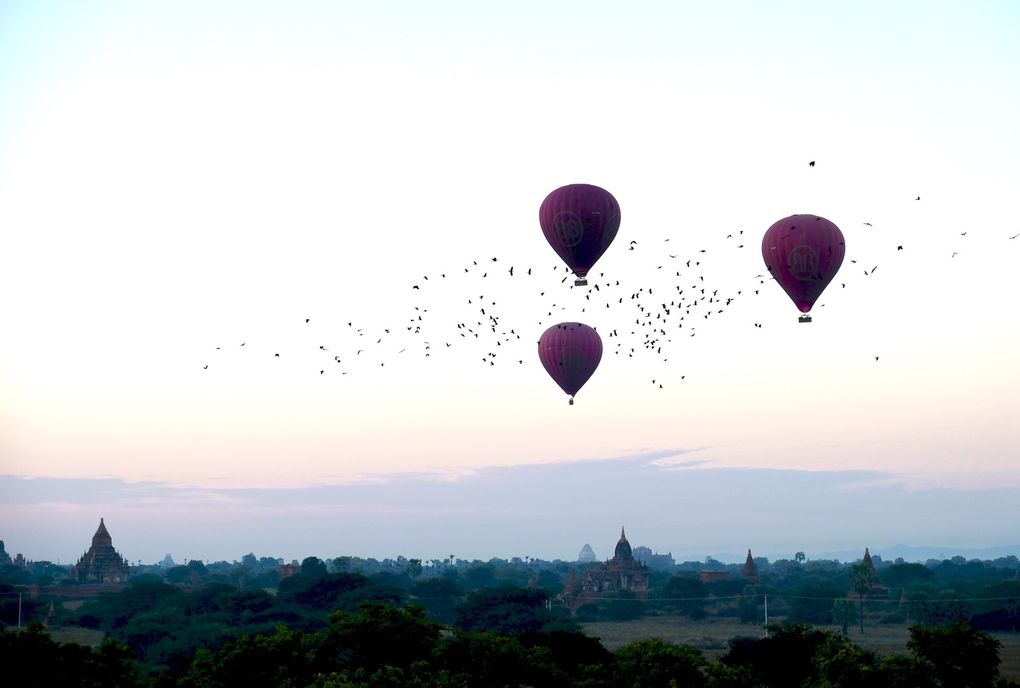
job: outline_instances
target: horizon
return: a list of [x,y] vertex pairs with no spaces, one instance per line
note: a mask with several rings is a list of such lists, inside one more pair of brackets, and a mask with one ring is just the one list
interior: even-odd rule
[[[421,473],[374,476],[343,484],[290,487],[210,487],[112,479],[27,479],[0,475],[0,491],[18,496],[0,512],[27,514],[3,534],[6,542],[32,543],[19,549],[34,558],[75,560],[87,546],[102,516],[118,549],[135,561],[159,561],[168,551],[175,559],[232,560],[247,552],[299,561],[308,556],[330,559],[344,554],[378,559],[456,557],[471,560],[533,556],[545,560],[573,560],[586,542],[601,556],[612,551],[623,525],[633,546],[646,546],[659,553],[671,553],[677,561],[731,557],[742,562],[747,550],[775,561],[803,550],[809,559],[827,559],[834,553],[878,553],[907,548],[945,550],[947,558],[958,553],[1014,547],[1012,521],[1001,517],[1015,509],[1020,498],[1014,490],[976,491],[913,487],[881,472],[715,468],[693,457],[698,453],[676,450],[607,459],[487,468],[454,475]],[[816,518],[815,528],[800,539],[776,535],[796,528],[803,507],[832,518]],[[245,552],[229,553],[217,542],[247,531]],[[980,540],[959,523],[961,513],[986,520]],[[186,517],[168,523],[160,516],[162,504],[174,504]],[[670,519],[661,518],[671,500],[687,506]],[[858,506],[863,495],[883,505],[866,514]],[[925,535],[934,527],[950,535],[938,542]],[[979,512],[971,502],[975,493],[983,496]],[[901,512],[913,514],[912,519],[889,520]],[[517,525],[519,532],[506,532],[507,523]],[[641,496],[640,503],[620,495]],[[513,541],[510,549],[495,543]],[[80,532],[67,527],[73,519]]]

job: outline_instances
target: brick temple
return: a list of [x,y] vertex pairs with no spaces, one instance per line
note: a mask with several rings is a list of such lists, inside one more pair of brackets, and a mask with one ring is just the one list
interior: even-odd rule
[[102,519],[92,539],[91,547],[82,556],[77,563],[71,570],[70,577],[80,583],[123,583],[130,577],[130,569],[128,563],[114,548],[112,544],[112,539]]

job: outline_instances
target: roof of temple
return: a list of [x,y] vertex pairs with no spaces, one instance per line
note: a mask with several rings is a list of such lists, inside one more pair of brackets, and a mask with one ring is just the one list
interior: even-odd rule
[[626,537],[624,528],[621,526],[621,535],[615,549],[614,559],[618,560],[622,559],[627,560],[633,559],[632,549]]

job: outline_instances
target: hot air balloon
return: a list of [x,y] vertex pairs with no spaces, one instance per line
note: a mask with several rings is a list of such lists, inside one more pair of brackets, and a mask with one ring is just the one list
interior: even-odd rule
[[799,322],[811,322],[811,315],[806,315],[837,272],[845,256],[845,243],[843,235],[836,225],[824,218],[808,214],[790,216],[775,223],[765,233],[762,244],[762,254],[768,270],[804,315],[800,315]]
[[568,322],[558,324],[549,328],[542,334],[538,344],[539,358],[548,373],[564,392],[571,396],[569,403],[574,404],[573,398],[598,367],[602,354],[602,340],[594,329],[582,323]]
[[547,241],[576,276],[575,286],[587,285],[586,275],[611,244],[617,233],[621,219],[619,204],[609,192],[599,187],[586,184],[572,184],[554,190],[542,202],[539,213],[540,224]]

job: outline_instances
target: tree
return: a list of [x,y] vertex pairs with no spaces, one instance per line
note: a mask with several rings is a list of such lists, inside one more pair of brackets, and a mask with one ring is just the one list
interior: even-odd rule
[[451,678],[447,681],[428,685],[445,686],[470,686],[474,688],[498,688],[504,686],[545,686],[568,685],[569,678],[565,675],[557,676],[549,649],[541,646],[526,646],[520,636],[507,636],[485,631],[466,632],[457,628],[450,638],[441,643],[437,654],[440,665]]
[[837,587],[834,583],[820,582],[806,586],[797,588],[790,598],[790,609],[788,615],[789,620],[820,625],[826,625],[832,622],[833,600],[845,595],[846,587]]
[[455,610],[458,603],[463,594],[461,587],[454,582],[439,576],[418,580],[410,590],[411,595],[415,602],[424,606],[431,619],[442,623],[450,623],[454,621]]
[[859,612],[860,632],[864,634],[864,604],[866,595],[871,589],[875,582],[875,571],[863,561],[850,566],[849,575],[852,589],[859,595]]
[[798,563],[803,563],[807,557],[803,551],[799,551],[795,553],[794,559]]
[[190,569],[186,566],[182,565],[177,565],[167,570],[166,575],[167,582],[177,584],[183,584],[190,581],[191,573]]
[[413,558],[408,560],[406,568],[407,574],[415,581],[423,572],[423,568],[421,559]]
[[613,621],[620,621],[631,620],[641,618],[644,614],[644,602],[638,598],[634,592],[626,590],[619,590],[613,594],[606,604],[604,609],[606,618]]
[[915,625],[910,627],[910,639],[906,645],[916,658],[933,666],[943,688],[992,688],[998,680],[1001,642],[990,635],[977,630],[969,622],[957,622],[945,627],[924,627]]
[[564,588],[563,582],[558,574],[551,570],[546,569],[539,572],[537,578],[537,586],[547,591],[551,595],[559,594]]
[[325,563],[315,556],[311,556],[304,559],[301,564],[301,575],[309,580],[319,579],[326,576],[328,572]]
[[245,635],[225,644],[216,651],[204,647],[198,649],[183,684],[215,688],[226,688],[234,686],[244,686],[248,688],[274,688],[287,685],[296,686],[309,686],[319,667],[308,659],[314,651],[310,646],[316,638],[279,625],[274,633],[266,635]]
[[835,600],[832,606],[832,616],[834,623],[841,627],[842,636],[847,637],[848,627],[857,622],[857,610],[851,599],[843,597]]
[[705,685],[705,679],[701,669],[706,665],[706,661],[698,649],[685,645],[676,645],[656,638],[629,643],[617,650],[615,654],[622,680],[621,684],[638,688],[669,688],[679,686],[697,688]]
[[[820,688],[869,688],[874,685],[875,657],[873,653],[861,649],[846,638],[829,634],[817,649],[813,658],[815,666],[816,676],[810,685]],[[854,608],[851,601],[850,608]]]
[[768,637],[763,639],[739,638],[731,641],[729,652],[719,660],[730,667],[746,667],[763,685],[780,687],[809,685],[808,680],[816,671],[813,661],[816,652],[829,634],[815,630],[805,624],[789,622],[781,625],[770,624]]
[[462,573],[462,580],[465,587],[470,590],[475,590],[480,588],[493,587],[497,585],[495,572],[495,568],[492,564],[487,563],[483,564],[476,564],[469,567]]
[[883,568],[880,578],[882,583],[891,588],[901,588],[920,583],[928,582],[934,580],[934,571],[920,563],[902,563],[898,560],[893,565]]
[[483,630],[510,635],[539,630],[551,618],[545,607],[549,595],[543,590],[527,589],[508,586],[479,590],[471,593],[463,604],[456,610],[455,617],[456,625],[468,631]]
[[746,585],[740,598],[738,604],[738,613],[741,623],[755,623],[762,619],[762,615],[759,611],[758,605],[756,601],[759,596],[754,586],[750,585]]
[[705,600],[707,593],[704,583],[696,577],[689,575],[676,575],[671,578],[664,587],[662,593],[667,608],[674,610],[678,613],[687,616],[693,620],[701,619],[706,616],[705,607]]
[[370,673],[387,666],[397,667],[405,671],[415,662],[428,660],[437,646],[440,635],[440,626],[426,618],[424,608],[416,605],[400,608],[385,604],[370,601],[359,603],[357,614],[352,615],[342,611],[335,611],[330,618],[330,627],[323,652],[328,656],[345,656],[353,668],[361,668]]

